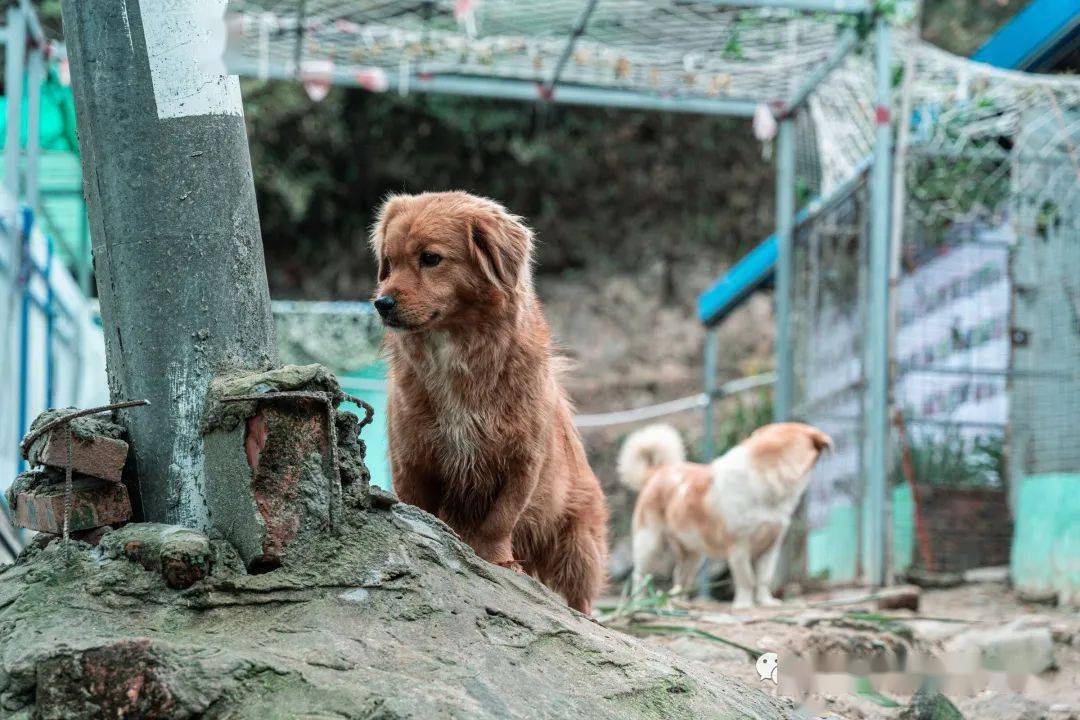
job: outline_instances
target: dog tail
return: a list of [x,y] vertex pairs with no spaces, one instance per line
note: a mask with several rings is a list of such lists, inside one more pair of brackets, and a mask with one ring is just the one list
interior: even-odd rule
[[620,482],[625,486],[636,491],[640,490],[659,467],[685,462],[686,454],[684,444],[678,432],[668,424],[654,424],[634,432],[624,442],[620,450],[617,461],[617,469]]

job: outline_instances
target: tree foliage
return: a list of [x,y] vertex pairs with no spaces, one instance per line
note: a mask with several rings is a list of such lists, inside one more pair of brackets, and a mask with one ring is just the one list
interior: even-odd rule
[[539,233],[539,273],[634,271],[657,259],[675,267],[685,262],[723,264],[766,234],[771,222],[771,171],[745,120],[541,105],[427,95],[403,97],[337,89],[323,103],[313,104],[299,87],[280,83],[249,83],[244,90],[264,238],[275,293],[299,296],[363,297],[372,290],[373,268],[365,242],[374,211],[387,193],[463,189],[495,198],[528,220]]

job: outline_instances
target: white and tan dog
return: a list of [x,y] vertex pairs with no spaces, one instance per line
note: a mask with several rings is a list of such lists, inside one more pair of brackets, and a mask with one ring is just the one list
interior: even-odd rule
[[750,437],[708,465],[686,462],[684,445],[678,433],[668,425],[653,425],[633,433],[623,444],[618,459],[619,479],[624,485],[640,492],[633,517],[634,586],[639,587],[645,576],[654,570],[665,546],[671,546],[676,559],[674,582],[677,588],[689,588],[704,556],[727,562],[735,583],[734,608],[780,604],[769,590],[779,553],[793,513],[808,482],[807,477],[823,449],[833,447],[830,437],[815,427],[798,423],[779,423],[760,427]]

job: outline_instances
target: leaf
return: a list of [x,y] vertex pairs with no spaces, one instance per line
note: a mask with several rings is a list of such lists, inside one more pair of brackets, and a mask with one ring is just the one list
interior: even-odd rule
[[689,626],[644,624],[633,623],[628,628],[633,631],[658,634],[679,634],[699,637],[730,646],[746,652],[753,661],[765,653],[761,651],[741,644],[713,633]]

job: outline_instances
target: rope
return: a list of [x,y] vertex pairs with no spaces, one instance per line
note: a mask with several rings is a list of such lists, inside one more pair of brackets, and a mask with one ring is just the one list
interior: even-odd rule
[[[700,393],[674,400],[625,410],[591,414],[574,415],[574,424],[579,428],[602,427],[639,422],[677,413],[706,407],[711,400],[708,393]],[[775,372],[767,372],[730,381],[720,386],[712,395],[713,401],[757,388],[774,384],[776,379]]]

